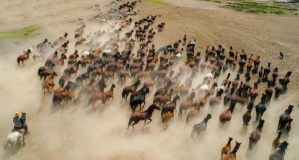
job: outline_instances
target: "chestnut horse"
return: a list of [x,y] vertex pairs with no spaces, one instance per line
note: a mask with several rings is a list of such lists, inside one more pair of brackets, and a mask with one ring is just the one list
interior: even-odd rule
[[236,142],[236,144],[232,152],[228,153],[228,154],[221,158],[221,160],[236,160],[236,153],[238,150],[241,144],[241,143]]
[[230,137],[229,138],[229,139],[227,143],[223,148],[222,146],[221,153],[221,157],[223,157],[223,155],[227,155],[231,150],[231,141],[234,139]]
[[220,114],[219,118],[220,126],[224,126],[226,122],[230,121],[232,117],[232,114],[236,104],[236,102],[231,102],[230,105],[230,107],[226,110]]
[[[138,112],[133,112],[131,115],[129,120],[127,130],[131,125],[135,130],[134,125],[135,125],[140,121],[144,120],[144,125],[146,122],[146,120],[149,120],[148,124],[149,123],[152,121],[151,116],[152,118],[152,114],[154,110],[160,110],[159,106],[155,105],[157,104],[153,104],[149,106],[147,110]],[[133,121],[133,125],[132,123]]]
[[182,102],[179,109],[179,113],[178,116],[181,117],[182,115],[183,110],[185,111],[192,107],[193,105],[193,100],[195,96],[195,94],[193,91],[187,98],[184,102]]
[[29,48],[25,53],[19,56],[18,56],[17,60],[18,66],[21,61],[23,65],[24,61],[26,61],[27,60],[27,58],[28,60],[31,52],[31,51]]

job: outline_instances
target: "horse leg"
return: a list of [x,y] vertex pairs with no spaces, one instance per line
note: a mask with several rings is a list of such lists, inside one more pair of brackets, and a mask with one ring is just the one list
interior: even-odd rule
[[[152,119],[150,118],[148,118],[149,122],[147,124],[151,123],[152,121]],[[146,121],[146,120],[145,119],[145,121]]]
[[132,124],[133,130],[135,129],[134,126],[136,124],[140,121],[138,120],[134,120],[134,123]]

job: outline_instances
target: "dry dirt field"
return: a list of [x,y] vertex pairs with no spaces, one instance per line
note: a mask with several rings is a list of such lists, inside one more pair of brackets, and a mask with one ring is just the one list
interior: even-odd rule
[[[11,153],[0,149],[0,159],[45,160],[58,160],[63,159],[82,160],[86,159],[95,160],[194,160],[198,159],[207,160],[220,159],[220,151],[227,141],[228,137],[233,137],[232,147],[235,145],[235,141],[242,142],[241,147],[237,153],[237,160],[267,160],[271,152],[271,144],[276,135],[276,129],[279,115],[291,104],[295,106],[292,115],[293,121],[292,129],[288,137],[284,136],[281,139],[290,142],[285,156],[285,160],[298,160],[299,141],[298,137],[299,129],[299,112],[297,108],[299,92],[299,68],[296,64],[299,60],[298,50],[299,34],[298,30],[299,22],[299,15],[250,14],[227,9],[220,6],[225,4],[204,1],[190,0],[166,0],[173,5],[167,6],[146,2],[137,3],[137,8],[141,13],[131,18],[135,20],[154,14],[160,16],[154,26],[161,22],[166,22],[165,30],[156,34],[154,42],[157,48],[171,44],[187,35],[188,40],[196,39],[196,51],[204,52],[206,46],[216,46],[220,44],[228,51],[230,45],[237,51],[244,49],[247,54],[261,55],[261,65],[265,66],[268,61],[272,63],[272,68],[279,67],[279,77],[284,76],[287,71],[293,70],[288,93],[284,95],[277,101],[272,101],[264,114],[265,124],[261,139],[251,152],[247,152],[249,135],[257,125],[253,120],[246,130],[242,130],[242,115],[246,110],[236,106],[232,121],[224,128],[218,128],[218,115],[226,109],[222,104],[213,111],[205,134],[198,141],[193,141],[190,137],[193,125],[200,122],[210,112],[207,106],[201,110],[199,117],[186,125],[184,115],[182,119],[177,118],[177,111],[167,130],[163,129],[158,111],[154,112],[152,123],[143,128],[142,121],[137,125],[135,131],[126,129],[129,117],[131,113],[128,102],[121,102],[121,92],[124,86],[132,84],[133,80],[129,79],[125,85],[120,85],[115,80],[116,88],[114,93],[115,101],[101,109],[99,105],[95,111],[83,104],[78,106],[72,105],[66,105],[60,108],[53,108],[51,101],[52,97],[48,97],[45,104],[41,105],[41,82],[37,74],[38,68],[44,64],[44,60],[33,61],[32,59],[26,62],[24,66],[17,67],[16,58],[24,49],[41,42],[47,37],[52,42],[67,31],[71,38],[68,55],[73,53],[75,41],[73,37],[74,31],[79,25],[80,18],[87,24],[86,35],[100,29],[108,29],[103,23],[88,20],[101,12],[107,12],[110,1],[104,0],[98,2],[91,0],[32,0],[16,1],[2,0],[0,10],[0,32],[5,32],[29,26],[40,26],[39,33],[33,35],[29,39],[16,41],[8,40],[0,40],[1,55],[0,62],[0,100],[1,104],[0,113],[0,142],[3,142],[13,126],[12,119],[15,111],[25,111],[29,112],[28,123],[31,134],[26,140],[27,144],[11,157]],[[155,90],[159,87],[155,87],[147,97],[146,106],[151,105]],[[205,73],[197,76],[193,83],[193,88],[201,81]],[[279,60],[279,52],[283,52],[285,56],[284,60]],[[177,72],[179,66],[174,66],[173,70]],[[183,83],[186,77],[180,77]],[[232,80],[236,74],[232,72]],[[264,88],[266,84],[262,84],[260,88]],[[227,75],[221,75],[221,80]],[[32,54],[37,54],[35,49]],[[113,83],[109,82],[108,87]],[[78,72],[83,73],[83,69]]]

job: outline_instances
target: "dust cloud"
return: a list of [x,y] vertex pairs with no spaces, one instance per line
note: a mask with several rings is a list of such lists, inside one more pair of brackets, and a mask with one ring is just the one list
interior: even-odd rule
[[[0,86],[1,103],[0,114],[1,119],[0,124],[0,138],[3,142],[13,126],[12,119],[15,111],[27,111],[29,115],[27,121],[31,135],[26,139],[27,145],[14,155],[13,159],[43,160],[64,159],[80,160],[84,159],[121,160],[139,160],[143,159],[150,160],[190,160],[201,159],[205,160],[220,159],[221,148],[225,145],[229,137],[233,137],[232,148],[235,144],[235,140],[242,143],[237,155],[237,159],[260,160],[268,159],[271,152],[272,141],[276,136],[276,130],[279,115],[291,104],[296,105],[294,101],[298,96],[298,92],[293,95],[285,94],[277,101],[272,100],[263,117],[265,121],[261,139],[252,151],[247,151],[250,134],[258,124],[254,120],[256,111],[252,111],[253,117],[246,131],[242,129],[242,116],[247,107],[236,106],[231,122],[220,128],[218,122],[218,118],[221,112],[228,108],[223,106],[223,102],[211,112],[208,107],[208,103],[200,112],[200,116],[186,125],[185,114],[181,119],[177,117],[178,109],[182,99],[177,104],[174,120],[170,123],[167,129],[164,128],[158,111],[153,112],[153,121],[149,124],[144,126],[142,121],[135,126],[135,130],[127,129],[128,120],[131,113],[128,102],[121,102],[121,92],[124,87],[133,83],[132,79],[127,80],[126,85],[120,85],[115,78],[116,88],[114,92],[114,99],[112,103],[104,106],[98,102],[96,109],[92,110],[84,101],[81,105],[67,104],[56,108],[52,106],[52,97],[48,97],[45,104],[41,105],[42,92],[41,87],[42,82],[37,75],[38,68],[44,65],[45,59],[40,59],[35,62],[32,58],[22,66],[17,66],[16,58],[23,50],[43,41],[46,36],[52,42],[67,31],[71,38],[69,51],[66,55],[72,54],[74,50],[73,30],[80,25],[53,28],[46,28],[38,38],[20,43],[6,42],[1,55],[0,72],[1,77]],[[298,122],[299,112],[296,106],[291,116],[294,120],[292,128],[288,137],[283,136],[282,140],[288,141],[289,145],[284,159],[291,160],[298,159],[299,140],[297,134],[299,133]],[[191,140],[191,132],[194,124],[201,122],[207,113],[211,113],[212,117],[208,124],[206,132],[196,140]],[[193,82],[193,89],[202,81],[204,76],[207,72],[197,74]],[[155,90],[160,87],[156,86],[146,98],[146,107],[151,104]],[[99,26],[87,26],[87,30],[93,32],[99,29]],[[7,152],[0,150],[1,159],[9,158]],[[57,88],[61,72],[55,80]],[[183,83],[189,74],[180,78]],[[221,75],[218,84],[227,76]],[[113,82],[109,82],[105,90],[109,89]],[[179,66],[174,66],[173,70],[177,73]],[[234,79],[236,74],[232,72],[231,79]],[[85,71],[81,69],[77,75]],[[36,53],[35,49],[30,57]],[[159,44],[160,47],[168,44]],[[258,97],[256,103],[260,102]],[[72,80],[76,79],[73,75]],[[201,96],[197,95],[195,99]]]

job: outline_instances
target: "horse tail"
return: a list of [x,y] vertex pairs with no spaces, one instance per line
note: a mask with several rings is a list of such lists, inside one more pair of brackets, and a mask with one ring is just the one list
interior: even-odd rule
[[17,59],[18,66],[21,61],[21,58],[19,56]]
[[122,92],[122,99],[125,98],[126,94],[125,88]]
[[223,124],[224,123],[226,119],[225,116],[221,116],[220,119],[221,124]]
[[129,129],[130,126],[133,121],[132,117],[130,117],[128,124],[128,125],[127,129]]
[[54,93],[52,101],[54,106],[56,106],[58,101],[57,96],[56,97]]
[[65,80],[61,78],[60,77],[59,82],[60,87],[63,87],[65,82]]

